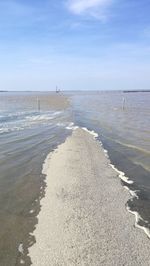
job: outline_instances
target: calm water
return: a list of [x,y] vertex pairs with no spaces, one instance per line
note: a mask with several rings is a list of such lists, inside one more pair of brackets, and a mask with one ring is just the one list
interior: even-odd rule
[[[86,127],[91,130],[95,130],[99,135],[104,147],[108,150],[111,161],[119,170],[124,172],[134,183],[129,185],[128,183],[121,182],[132,191],[135,191],[137,196],[129,200],[127,204],[131,210],[140,214],[139,225],[143,226],[150,229],[150,92],[142,93],[104,92],[96,92],[94,93],[80,93],[72,95],[72,103],[74,107],[74,120],[77,125]],[[123,101],[125,102],[123,110]]]
[[[67,129],[72,121],[79,126],[86,127],[91,130],[95,130],[99,135],[104,147],[108,150],[111,161],[120,170],[124,171],[127,176],[135,182],[131,185],[122,183],[130,188],[130,190],[136,191],[138,197],[131,200],[127,203],[130,207],[132,211],[137,211],[141,216],[140,224],[150,228],[150,125],[149,121],[150,113],[150,93],[134,93],[110,92],[83,92],[78,93],[70,92],[66,93],[71,101],[71,107],[65,111],[54,110],[49,108],[46,103],[42,105],[40,113],[37,109],[37,101],[35,101],[37,93],[0,93],[0,219],[0,265],[20,265],[21,261],[26,263],[23,265],[30,265],[30,259],[26,256],[27,252],[27,247],[33,243],[34,239],[30,233],[32,233],[37,222],[36,217],[40,209],[40,199],[44,194],[45,183],[42,173],[42,165],[48,153],[57,147],[58,144],[62,143],[72,131]],[[125,98],[125,107],[123,111],[122,106],[123,98]],[[50,93],[43,93],[46,98],[50,96]]]

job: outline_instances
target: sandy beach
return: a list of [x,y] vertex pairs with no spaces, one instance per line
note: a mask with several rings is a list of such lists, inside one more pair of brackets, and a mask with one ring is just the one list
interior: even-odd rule
[[110,265],[119,266],[126,265],[135,266],[139,265],[146,266],[150,265],[150,242],[146,235],[140,230],[134,227],[134,223],[135,217],[127,211],[125,205],[130,196],[123,186],[121,186],[119,178],[115,170],[111,168],[109,159],[105,155],[104,150],[91,134],[82,129],[76,129],[71,136],[52,153],[48,155],[43,170],[46,175],[46,181],[47,185],[45,197],[41,201],[41,210],[38,216],[38,223],[34,232],[36,242],[33,246],[29,248],[29,255],[34,266],[65,265],[65,266],[80,265],[91,265],[89,266]]

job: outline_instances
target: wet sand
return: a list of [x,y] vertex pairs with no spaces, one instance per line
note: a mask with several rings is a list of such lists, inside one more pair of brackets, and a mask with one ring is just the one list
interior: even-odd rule
[[150,257],[150,241],[142,231],[134,227],[134,216],[126,211],[125,204],[129,198],[129,194],[121,184],[116,172],[110,165],[110,161],[106,157],[102,147],[90,134],[82,129],[76,129],[71,136],[52,153],[48,156],[44,166],[44,173],[47,175],[46,180],[47,184],[46,195],[41,201],[42,208],[38,216],[38,223],[34,232],[36,243],[29,249],[29,253],[32,263],[36,266],[63,265],[67,266],[76,265],[91,265],[95,266],[104,265],[118,266],[127,265],[140,265],[145,266],[149,265]]

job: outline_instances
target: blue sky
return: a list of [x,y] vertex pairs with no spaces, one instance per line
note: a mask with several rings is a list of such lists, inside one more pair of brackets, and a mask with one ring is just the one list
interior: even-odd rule
[[150,0],[144,0],[52,0],[0,0],[0,90],[54,90],[56,85],[65,90],[102,90],[125,89],[150,89]]

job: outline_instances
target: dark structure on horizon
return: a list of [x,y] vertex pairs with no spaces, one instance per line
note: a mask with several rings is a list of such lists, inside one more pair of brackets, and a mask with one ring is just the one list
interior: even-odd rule
[[132,93],[145,92],[150,92],[150,90],[126,90],[122,92],[125,93]]

